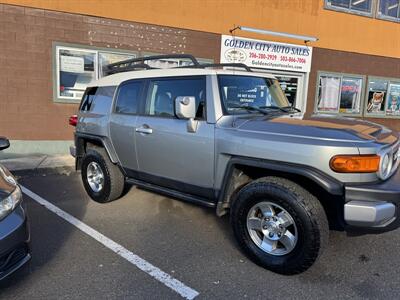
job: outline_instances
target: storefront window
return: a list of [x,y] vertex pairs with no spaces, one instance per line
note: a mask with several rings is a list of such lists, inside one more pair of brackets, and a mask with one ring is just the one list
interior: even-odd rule
[[385,19],[400,20],[400,0],[379,0],[378,17]]
[[54,90],[55,100],[61,102],[79,102],[81,99],[88,84],[92,81],[103,77],[103,68],[108,64],[128,59],[134,58],[138,55],[134,53],[123,53],[76,47],[62,46],[55,46],[55,64],[56,72],[54,86]]
[[368,84],[367,105],[366,114],[368,115],[385,116],[386,97],[388,86],[388,81],[380,79],[371,79],[370,77]]
[[389,115],[400,116],[400,82],[396,83],[390,83],[389,86],[387,98],[387,103],[386,114]]
[[[156,68],[168,68],[179,67],[188,66],[193,64],[191,60],[189,59],[158,59],[160,60],[156,60],[144,61],[145,64],[147,64],[151,67]],[[200,58],[196,57],[196,60],[201,64],[209,64],[214,62],[213,60],[209,59]],[[156,53],[148,52],[143,54],[144,57],[149,56],[161,55],[160,53]]]
[[60,49],[58,55],[59,76],[58,85],[58,97],[64,99],[80,99],[88,83],[97,78],[96,77],[96,52],[92,52],[83,50],[63,49]]
[[119,62],[130,59],[132,59],[138,57],[134,54],[115,53],[111,52],[100,52],[98,53],[99,61],[99,78],[100,78],[105,76],[104,69],[108,64]]
[[340,99],[340,106],[339,113],[345,113],[360,114],[360,104],[362,88],[362,78],[344,77],[342,79]]
[[361,14],[368,15],[372,15],[372,0],[325,0],[325,4],[327,8],[338,10],[346,11],[347,12]]
[[393,80],[381,78],[374,78],[370,77],[368,84],[368,94],[366,112],[366,116],[387,117],[400,117],[400,80]]
[[316,110],[319,112],[333,113],[350,114],[360,114],[362,94],[363,78],[355,76],[330,74],[320,74],[319,79]]

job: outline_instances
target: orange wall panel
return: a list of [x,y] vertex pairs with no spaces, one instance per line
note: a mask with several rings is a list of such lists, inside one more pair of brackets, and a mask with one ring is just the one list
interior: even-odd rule
[[[158,0],[17,0],[3,0],[2,2],[11,4],[49,9],[53,10],[90,15],[183,28],[222,34],[227,34],[234,24],[290,33],[318,36],[320,40],[311,45],[317,47],[361,53],[400,58],[400,23],[386,21],[324,9],[324,0],[318,0]],[[238,31],[237,35],[246,37],[294,43],[299,43],[296,41],[247,33]]]

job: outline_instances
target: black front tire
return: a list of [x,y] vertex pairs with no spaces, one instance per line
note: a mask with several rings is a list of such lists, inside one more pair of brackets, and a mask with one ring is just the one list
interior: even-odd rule
[[[287,275],[298,274],[310,268],[321,254],[326,246],[329,238],[329,230],[328,221],[324,210],[317,198],[297,184],[287,179],[276,177],[265,177],[254,181],[246,185],[240,190],[235,198],[231,208],[231,224],[233,228],[234,234],[240,246],[250,259],[259,265],[274,272]],[[273,255],[262,250],[251,238],[247,225],[247,220],[249,212],[255,204],[267,201],[275,204],[285,209],[290,215],[296,224],[298,237],[297,242],[293,249],[288,253],[284,255]]]
[[[87,150],[85,155],[82,160],[81,169],[81,174],[83,183],[86,191],[91,198],[95,201],[101,203],[106,203],[118,199],[122,194],[124,189],[125,183],[125,178],[118,166],[112,163],[107,154],[104,148],[98,147],[91,147],[87,149]],[[93,162],[97,163],[100,166],[101,170],[104,175],[104,183],[102,189],[99,191],[94,191],[90,186],[87,175],[88,165]]]

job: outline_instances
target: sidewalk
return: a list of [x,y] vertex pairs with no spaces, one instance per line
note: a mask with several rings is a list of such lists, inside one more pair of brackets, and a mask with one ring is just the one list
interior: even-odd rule
[[6,159],[0,160],[0,163],[4,165],[4,166],[11,171],[31,170],[44,169],[65,167],[75,167],[75,159],[70,155],[56,155],[52,156],[48,155],[36,155],[34,156],[22,157],[18,158]]

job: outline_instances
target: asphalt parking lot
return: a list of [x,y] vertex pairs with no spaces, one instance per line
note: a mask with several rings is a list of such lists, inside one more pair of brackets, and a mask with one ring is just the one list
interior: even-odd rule
[[[212,210],[186,203],[132,187],[123,198],[108,204],[97,204],[89,199],[82,186],[79,173],[64,174],[44,172],[39,174],[22,174],[19,179],[20,184],[127,249],[199,293],[197,299],[222,298],[240,299],[245,298],[282,299],[295,298],[309,299],[322,298],[326,299],[349,298],[400,298],[400,278],[397,271],[400,266],[400,230],[378,235],[348,236],[342,232],[331,232],[329,246],[321,259],[309,270],[302,274],[288,277],[272,273],[257,266],[242,255],[235,242],[227,217],[217,218]],[[183,299],[179,294],[106,247],[88,235],[25,195],[30,219],[33,257],[31,263],[0,284],[0,299],[6,299],[143,299]]]

